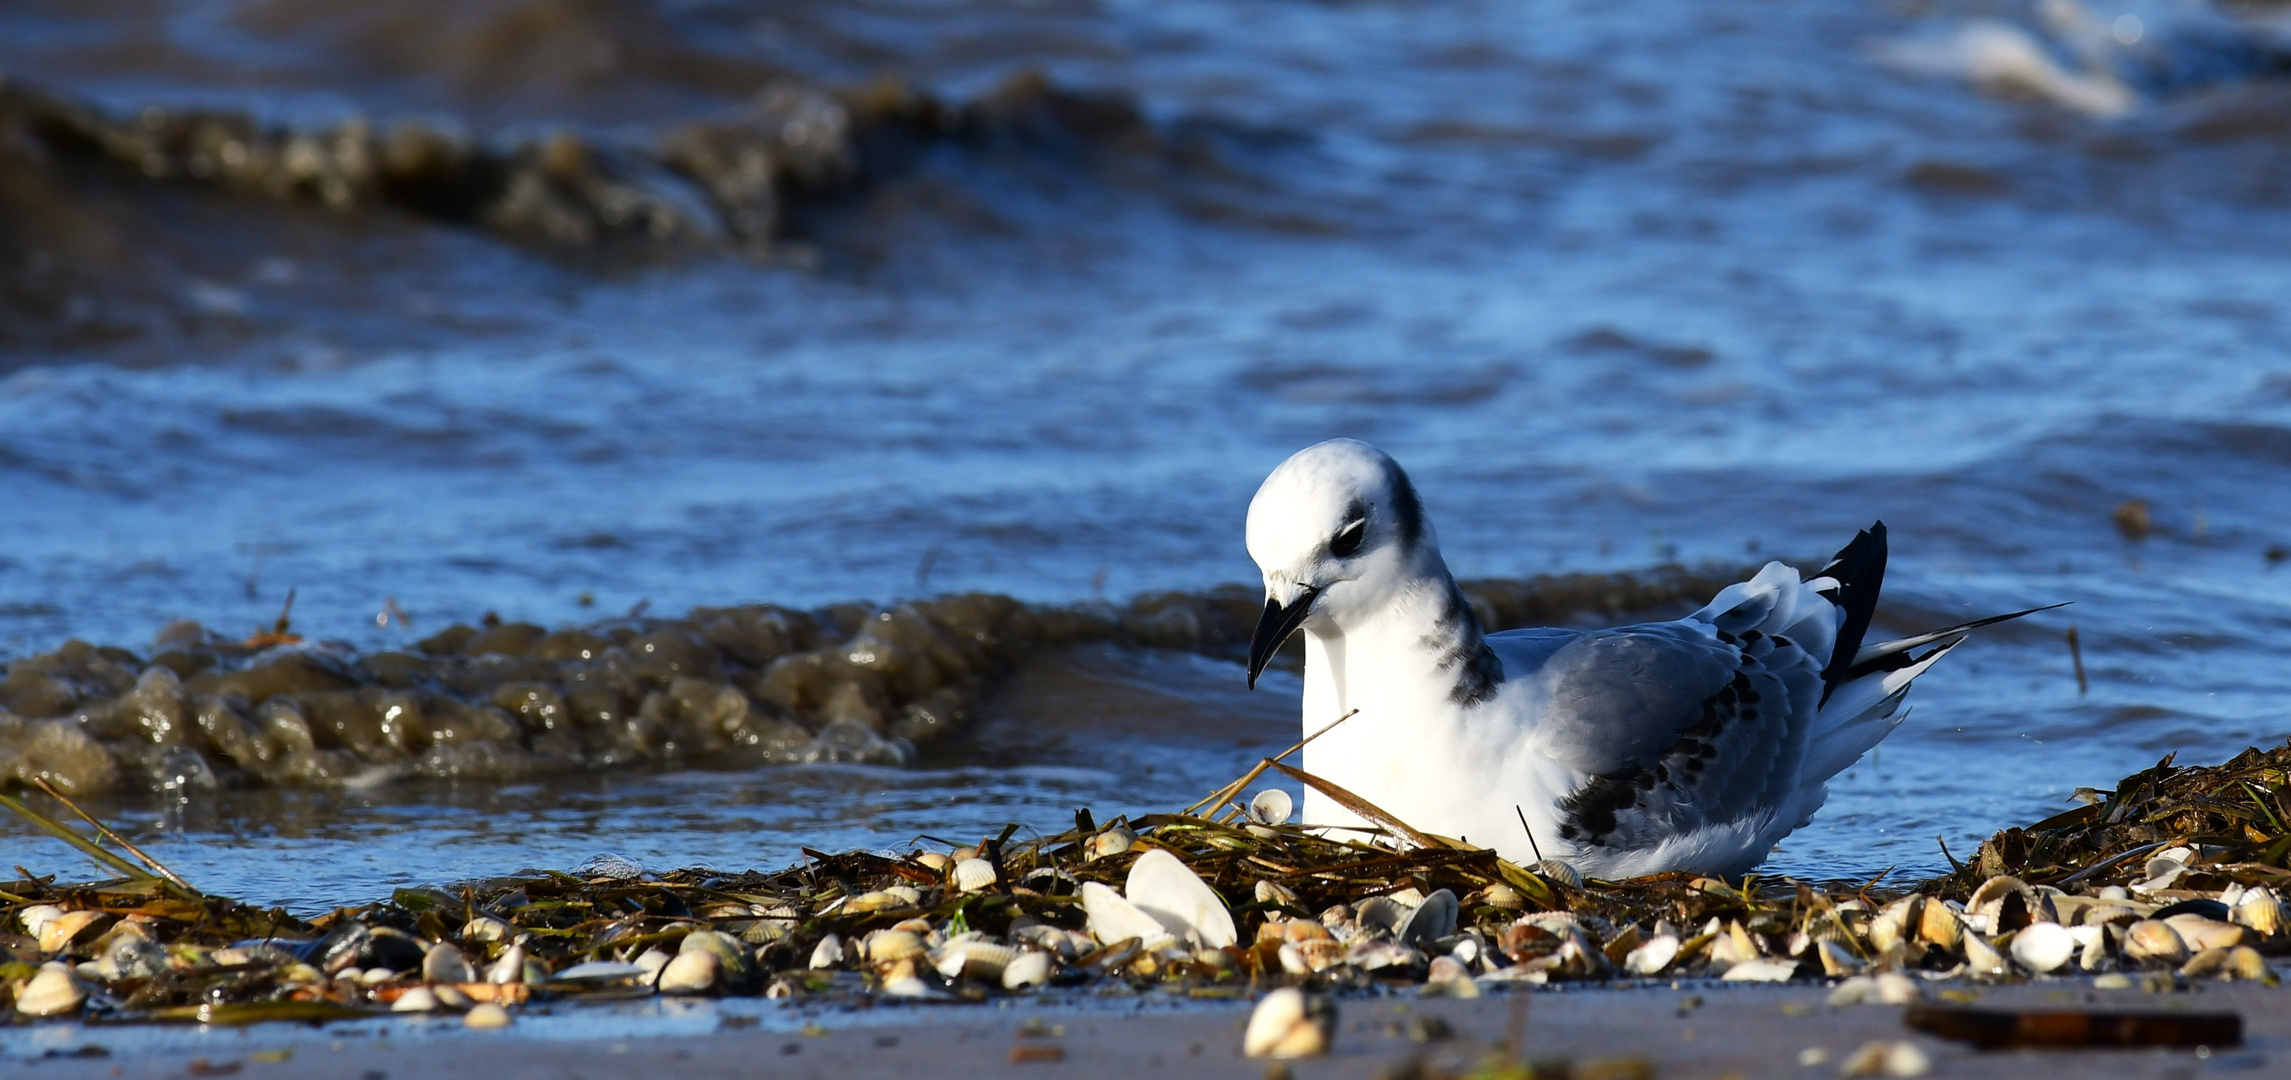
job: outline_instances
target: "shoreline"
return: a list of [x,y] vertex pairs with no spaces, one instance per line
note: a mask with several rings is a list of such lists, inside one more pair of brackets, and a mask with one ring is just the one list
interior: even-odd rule
[[[455,1021],[398,1019],[316,1027],[269,1023],[239,1030],[84,1026],[35,1039],[12,1035],[0,1056],[18,1074],[63,1080],[224,1075],[399,1080],[406,1077],[635,1078],[672,1070],[676,1076],[911,1077],[920,1069],[955,1076],[1263,1078],[1287,1073],[1302,1080],[1461,1076],[1498,1054],[1524,1003],[1526,1060],[1547,1067],[1566,1062],[1573,1077],[1629,1077],[1836,1076],[1846,1058],[1872,1041],[1909,1041],[1929,1058],[1932,1075],[2020,1079],[2035,1061],[2070,1074],[2160,1078],[2262,1070],[2291,1050],[2291,998],[2249,984],[2208,986],[2169,995],[2093,990],[2087,979],[1984,988],[1942,983],[1995,1007],[2234,1011],[2245,1019],[2244,1045],[2207,1049],[1983,1051],[1909,1031],[1900,1005],[1827,1006],[1828,986],[1765,987],[1688,983],[1680,987],[1521,989],[1471,1000],[1394,996],[1342,998],[1331,1054],[1274,1064],[1241,1056],[1240,1037],[1250,1002],[1191,1003],[1132,1011],[1088,1005],[1005,1000],[993,1004],[836,1010],[777,1005],[794,1025],[585,1035],[553,1027],[610,1006],[575,1006],[568,1016],[523,1019],[504,1031],[468,1031]],[[1419,1043],[1444,1025],[1451,1035]]]

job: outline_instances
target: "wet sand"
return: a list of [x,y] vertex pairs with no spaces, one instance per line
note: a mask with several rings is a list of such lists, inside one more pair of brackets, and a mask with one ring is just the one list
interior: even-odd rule
[[[166,1077],[227,1075],[394,1080],[407,1077],[614,1080],[625,1077],[896,1077],[1010,1075],[1030,1078],[1167,1076],[1257,1078],[1275,1074],[1270,1063],[1243,1058],[1239,1050],[1247,1003],[1116,1006],[1086,1005],[929,1006],[767,1016],[759,1026],[701,1034],[648,1036],[618,1023],[611,1037],[584,1038],[525,1020],[505,1031],[466,1032],[450,1021],[403,1021],[378,1038],[369,1024],[347,1037],[343,1028],[152,1033],[80,1029],[85,1039],[53,1048],[111,1044],[109,1056],[49,1057],[13,1034],[1,1059],[10,1074],[48,1078]],[[1531,1062],[1571,1061],[1576,1076],[1658,1076],[1666,1078],[1836,1076],[1845,1058],[1869,1041],[1909,1039],[1931,1057],[1931,1076],[2025,1077],[2034,1069],[2061,1076],[2170,1077],[2265,1071],[2291,1052],[2291,995],[2254,985],[2210,986],[2188,993],[2154,995],[2063,982],[1979,990],[1981,1006],[2240,1012],[2248,1032],[2244,1046],[2208,1050],[1980,1051],[1910,1033],[1897,1006],[1827,1007],[1822,986],[1540,991],[1525,995],[1525,1056]],[[1472,1001],[1402,998],[1344,1000],[1333,1054],[1288,1064],[1298,1080],[1399,1076],[1420,1060],[1427,1076],[1461,1073],[1487,1057],[1517,1021],[1516,997],[1493,994]],[[1452,1038],[1421,1044],[1414,1036],[1434,1017],[1453,1030]],[[148,1050],[119,1046],[155,1035]],[[544,1021],[553,1028],[581,1013]]]

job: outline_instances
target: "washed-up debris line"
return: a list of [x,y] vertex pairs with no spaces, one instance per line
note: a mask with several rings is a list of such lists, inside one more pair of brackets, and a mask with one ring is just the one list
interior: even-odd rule
[[[77,642],[11,663],[0,681],[0,790],[44,779],[73,796],[121,788],[370,783],[402,775],[500,779],[542,771],[696,760],[716,766],[805,761],[912,762],[919,748],[963,728],[995,681],[1028,655],[1071,645],[1106,641],[1240,657],[1262,602],[1255,589],[1232,588],[1070,606],[1032,604],[976,593],[878,608],[854,603],[807,611],[762,605],[694,609],[682,618],[620,618],[560,631],[517,622],[449,627],[402,651],[366,652],[294,636],[283,624],[242,641],[182,621],[163,629],[146,654]],[[1470,583],[1466,589],[1487,623],[1506,626],[1688,610],[1733,577],[1727,571],[1672,568],[1641,575],[1581,575]]]
[[[1100,823],[1079,811],[1072,830],[1020,840],[1017,825],[972,845],[895,854],[807,852],[803,864],[771,873],[687,869],[658,874],[606,855],[568,873],[532,871],[448,887],[403,889],[385,901],[307,921],[202,895],[97,826],[129,858],[71,831],[22,799],[0,802],[121,873],[119,880],[72,886],[44,878],[5,883],[0,1000],[19,1020],[72,1016],[219,1022],[461,1010],[492,1024],[529,1000],[730,993],[828,1002],[971,1001],[1064,987],[1075,993],[1239,996],[1282,985],[1313,990],[1395,988],[1469,997],[1503,984],[1690,978],[1738,981],[1838,980],[1832,1002],[1916,1002],[1936,977],[1991,981],[2093,975],[2098,983],[2161,989],[2203,979],[2277,980],[2267,958],[2288,948],[2275,865],[2240,861],[2202,835],[2175,834],[2126,885],[2009,861],[1968,890],[1962,874],[1907,888],[1751,878],[1730,882],[1676,872],[1623,882],[1585,881],[1561,862],[1521,867],[1480,849],[1420,833],[1317,777],[1274,761],[1185,812]],[[2210,770],[2158,768],[2126,780],[2124,800],[2187,808],[2219,794],[2218,776],[2232,772],[2266,803],[2282,795],[2288,746]],[[1382,826],[1381,832],[1319,835],[1290,822],[1285,791],[1239,796],[1267,768],[1316,788]]]
[[356,119],[322,131],[272,125],[240,111],[150,107],[128,117],[20,80],[0,79],[0,167],[35,165],[59,156],[112,163],[130,175],[348,211],[384,205],[426,218],[477,225],[511,236],[575,249],[617,239],[765,252],[784,235],[791,206],[830,201],[876,179],[923,144],[941,140],[1107,144],[1154,139],[1136,105],[1123,97],[1056,87],[1039,74],[1021,73],[975,101],[952,105],[894,79],[850,89],[828,89],[786,78],[768,84],[737,113],[673,127],[648,144],[608,142],[569,131],[482,140],[451,124],[411,119],[381,124]]

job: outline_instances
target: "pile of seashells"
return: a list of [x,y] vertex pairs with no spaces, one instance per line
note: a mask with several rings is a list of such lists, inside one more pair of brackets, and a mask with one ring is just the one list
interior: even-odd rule
[[[1059,988],[1082,994],[1256,995],[1268,989],[1391,990],[1469,997],[1501,985],[1600,980],[1837,981],[1837,1003],[1913,1001],[1928,981],[2093,978],[2097,984],[2169,989],[2197,980],[2278,981],[2267,958],[2287,950],[2278,866],[2250,858],[2274,844],[2155,843],[2074,854],[2082,868],[2051,880],[1999,873],[1965,890],[1956,874],[1907,891],[1667,874],[1619,882],[1587,882],[1562,862],[1521,867],[1471,846],[1332,838],[1292,822],[1288,793],[1270,789],[1213,817],[1169,813],[1099,825],[1084,811],[1065,833],[1013,845],[1017,827],[955,851],[819,854],[778,873],[650,872],[624,859],[601,856],[570,873],[538,873],[398,892],[389,900],[307,922],[201,895],[154,874],[80,887],[38,880],[1,883],[0,1016],[202,1020],[323,1019],[383,1012],[461,1012],[472,1025],[499,1025],[526,1001],[668,994],[756,995],[849,1003],[906,999],[973,1000]],[[2158,776],[2037,833],[2037,848],[2059,855],[2071,829],[2122,829],[2140,806],[2179,816],[2195,797],[2179,783],[2210,784],[2222,774],[2193,769]],[[1305,1046],[1318,1020],[1303,1002],[1265,1037],[1267,1047]],[[2141,842],[2156,819],[2123,833],[2084,834]],[[2258,761],[2269,770],[2291,758],[2290,746]]]

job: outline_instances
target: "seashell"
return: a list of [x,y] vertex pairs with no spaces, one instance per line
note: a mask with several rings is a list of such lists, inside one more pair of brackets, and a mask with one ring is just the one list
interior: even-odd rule
[[1123,825],[1112,825],[1092,836],[1085,845],[1086,861],[1092,861],[1129,851],[1134,845],[1138,835]]
[[1830,995],[1828,1004],[1835,1006],[1858,1004],[1875,1004],[1898,1005],[1914,1003],[1922,999],[1922,992],[1915,980],[1899,972],[1886,972],[1876,975],[1857,975],[1842,982]]
[[2275,985],[2277,979],[2266,959],[2259,951],[2249,946],[2237,946],[2229,951],[2225,975],[2238,980],[2257,981]]
[[2194,914],[2180,914],[2162,920],[2175,929],[2193,953],[2216,948],[2231,948],[2244,943],[2250,935],[2244,927]]
[[1430,964],[1424,988],[1427,993],[1462,999],[1473,999],[1480,996],[1480,990],[1464,964],[1451,956],[1441,956],[1433,959]]
[[1661,973],[1676,957],[1680,950],[1680,940],[1671,934],[1660,934],[1633,949],[1626,956],[1623,963],[1624,970],[1632,974],[1642,976],[1653,976]]
[[473,1000],[456,986],[449,984],[441,984],[427,988],[441,1007],[456,1010],[465,1010],[472,1006]]
[[461,932],[462,940],[483,943],[497,942],[509,939],[514,933],[514,928],[504,920],[488,915],[480,915],[466,923]]
[[1476,931],[1469,931],[1457,939],[1448,954],[1468,967],[1483,957],[1486,951],[1481,939]]
[[706,952],[716,956],[720,970],[727,981],[740,982],[751,974],[753,967],[751,955],[745,946],[736,938],[718,931],[696,930],[686,935],[679,945],[679,955]]
[[2129,923],[2142,917],[2141,912],[2128,904],[2102,901],[2084,906],[2078,916],[2080,925],[2102,925],[2110,923]]
[[1362,901],[1358,908],[1357,920],[1363,929],[1379,935],[1393,935],[1407,919],[1410,913],[1409,907],[1390,896],[1375,896]]
[[1313,969],[1300,948],[1296,944],[1284,943],[1277,948],[1276,957],[1283,971],[1289,974],[1302,976],[1312,973]]
[[1404,946],[1422,948],[1432,941],[1453,936],[1456,930],[1460,904],[1451,889],[1442,888],[1434,892],[1415,908],[1395,932],[1395,939]]
[[1541,924],[1521,919],[1506,927],[1498,939],[1499,947],[1506,957],[1518,964],[1540,957],[1549,956],[1557,951],[1563,939]]
[[1560,883],[1570,887],[1581,888],[1584,880],[1579,870],[1564,861],[1555,859],[1543,859],[1528,869],[1549,881]]
[[2024,928],[2015,934],[2010,946],[2011,957],[2024,968],[2038,974],[2046,974],[2061,968],[2075,958],[2080,944],[2068,929],[2055,922],[2037,922]]
[[1923,897],[1913,894],[1895,901],[1883,908],[1872,918],[1868,928],[1869,941],[1873,948],[1881,952],[1888,950],[1910,938],[1919,926]]
[[524,969],[527,959],[527,952],[522,944],[511,944],[485,972],[485,981],[496,984],[511,984],[525,982]]
[[1795,976],[1797,966],[1795,962],[1787,960],[1755,959],[1735,963],[1729,967],[1721,977],[1721,981],[1786,982]]
[[1920,906],[1917,939],[1951,952],[1958,950],[1964,937],[1965,927],[1956,912],[1941,902],[1927,901]]
[[84,932],[105,917],[102,912],[83,910],[68,911],[46,924],[37,936],[37,942],[42,953],[59,953]]
[[1244,1034],[1243,1049],[1247,1057],[1286,1059],[1319,1056],[1327,1053],[1332,1042],[1336,1018],[1335,1006],[1327,998],[1309,998],[1294,986],[1271,991],[1254,1009]]
[[646,948],[644,953],[637,956],[632,962],[648,976],[656,976],[674,956],[657,946]]
[[944,873],[954,863],[947,855],[935,852],[923,852],[913,856],[914,861],[920,865],[935,872]]
[[1294,907],[1298,900],[1293,890],[1273,882],[1259,879],[1254,886],[1253,897],[1256,903],[1284,907]]
[[1710,963],[1713,971],[1721,972],[1732,965],[1762,959],[1762,954],[1739,921],[1731,921],[1710,945]]
[[1837,977],[1851,975],[1861,970],[1865,965],[1863,960],[1848,947],[1835,940],[1825,938],[1816,941],[1814,948],[1826,976]]
[[997,872],[993,864],[985,859],[971,858],[955,864],[952,871],[952,881],[957,891],[965,893],[979,892],[994,886],[997,880]]
[[1342,961],[1364,971],[1376,971],[1388,968],[1414,968],[1427,962],[1425,956],[1419,951],[1385,940],[1368,940],[1345,948]]
[[2283,908],[2279,897],[2269,888],[2262,886],[2245,890],[2231,906],[2231,919],[2236,923],[2249,928],[2261,939],[2272,938],[2282,931],[2284,921]]
[[509,1026],[512,1022],[512,1017],[502,1005],[491,1002],[476,1004],[463,1018],[464,1027],[482,1030],[497,1029]]
[[1237,931],[1223,900],[1171,852],[1156,848],[1143,853],[1131,867],[1123,891],[1128,902],[1157,920],[1172,936],[1185,937],[1190,931],[1200,944],[1221,949],[1236,943]]
[[2175,928],[2165,922],[2149,919],[2135,921],[2126,928],[2122,948],[2127,959],[2141,963],[2154,962],[2176,967],[2186,962],[2190,954],[2186,944]]
[[1002,969],[1001,982],[1005,989],[1017,990],[1044,985],[1049,981],[1054,965],[1053,959],[1048,953],[1028,951],[1018,954]]
[[718,956],[712,951],[701,949],[681,952],[673,958],[660,970],[657,989],[661,994],[701,994],[716,988],[722,980],[722,965]]
[[590,961],[572,966],[556,973],[549,981],[555,983],[595,983],[599,984],[625,982],[651,974],[636,964],[611,961]]
[[942,950],[935,966],[940,974],[950,979],[966,977],[990,983],[999,981],[1007,967],[1021,955],[1019,950],[1009,946],[976,939],[951,943]]
[[[170,968],[170,959],[165,949],[139,933],[115,935],[96,964],[98,976],[106,980],[129,978],[149,978],[165,972]],[[324,981],[322,977],[311,981]]]
[[1606,974],[1611,966],[1604,952],[1590,936],[1578,928],[1569,927],[1556,955],[1558,962],[1557,970],[1562,974],[1577,977],[1592,977]]
[[1283,934],[1286,940],[1293,942],[1321,939],[1333,940],[1334,936],[1326,925],[1306,920],[1291,920],[1282,924]]
[[2109,964],[2109,940],[2107,927],[2098,925],[2088,926],[2070,927],[2070,932],[2079,945],[2078,964],[2081,971],[2092,972],[2100,971]]
[[439,999],[430,987],[416,986],[401,994],[391,1005],[392,1012],[431,1012],[440,1009]]
[[36,939],[41,938],[46,928],[62,917],[66,912],[64,908],[56,905],[41,904],[27,907],[21,910],[18,916],[25,933]]
[[476,981],[476,974],[466,957],[451,944],[439,943],[431,948],[425,955],[421,965],[422,978],[425,983],[444,984],[471,982]]
[[1840,1063],[1840,1075],[1847,1077],[1878,1077],[1911,1078],[1926,1075],[1933,1065],[1928,1054],[1913,1043],[1906,1041],[1875,1040],[1865,1044]]
[[30,1017],[52,1017],[77,1012],[88,998],[88,989],[62,962],[50,962],[42,965],[36,974],[16,992],[15,1011]]
[[1522,910],[1525,906],[1525,898],[1518,890],[1506,883],[1500,881],[1491,884],[1481,891],[1479,901],[1489,906],[1508,911]]
[[359,985],[371,987],[387,983],[395,977],[395,973],[386,968],[377,967],[360,971],[356,969],[347,969],[338,977],[353,978]]
[[[897,909],[913,906],[910,902],[891,892],[886,890],[863,892],[846,897],[838,911],[855,914]],[[994,879],[990,868],[987,875],[987,884],[991,885]]]
[[1307,970],[1313,972],[1323,971],[1345,961],[1350,947],[1332,938],[1292,942],[1283,949],[1293,949],[1303,962]]
[[2010,964],[1994,945],[1977,933],[1967,932],[1961,938],[1965,973],[1970,977],[1983,979],[2003,977],[2011,973]]
[[843,962],[845,954],[842,943],[837,935],[829,933],[815,947],[808,961],[808,967],[813,970],[821,970],[833,968]]
[[1262,826],[1274,826],[1285,824],[1291,817],[1294,809],[1293,800],[1287,791],[1275,788],[1259,792],[1248,804],[1247,815],[1250,821]]
[[[2148,879],[2129,885],[2130,890],[2135,893],[2156,891],[2168,888],[2189,869],[2182,859],[2171,857],[2167,854],[2149,858],[2144,867]],[[2174,848],[2174,852],[2186,852],[2186,848]]]
[[1620,932],[1604,943],[1602,950],[1612,963],[1621,964],[1631,951],[1643,944],[1644,938],[1636,924],[1628,925]]
[[923,937],[911,931],[898,929],[886,929],[872,934],[863,940],[862,952],[866,961],[878,966],[922,956],[928,951]]
[[1171,935],[1159,920],[1129,901],[1113,889],[1096,882],[1084,882],[1080,891],[1090,934],[1101,945],[1111,945],[1133,938],[1149,949],[1171,940]]

